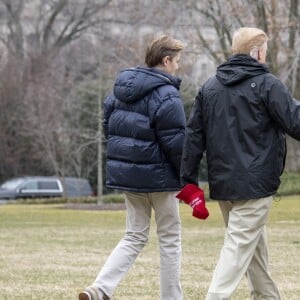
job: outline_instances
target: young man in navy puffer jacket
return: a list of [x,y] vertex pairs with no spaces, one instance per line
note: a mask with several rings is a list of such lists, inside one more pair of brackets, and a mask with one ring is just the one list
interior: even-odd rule
[[147,66],[122,70],[117,77],[112,94],[105,100],[104,109],[104,129],[107,140],[106,186],[124,191],[127,212],[126,227],[126,233],[111,254],[92,285],[79,295],[79,300],[92,300],[109,299],[117,286],[133,264],[136,258],[147,243],[148,239],[152,209],[154,210],[160,249],[160,298],[164,300],[182,300],[183,296],[180,283],[181,245],[181,224],[179,215],[178,202],[175,197],[180,187],[179,177],[183,143],[185,134],[185,116],[182,102],[179,92],[181,80],[175,76],[181,52],[184,48],[181,42],[168,36],[163,36],[154,40],[149,46],[146,52],[145,62]]

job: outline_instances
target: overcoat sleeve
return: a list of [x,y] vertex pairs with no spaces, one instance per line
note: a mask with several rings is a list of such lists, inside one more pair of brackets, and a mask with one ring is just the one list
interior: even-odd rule
[[296,139],[300,141],[300,101],[293,99],[290,93],[287,88],[279,79],[275,78],[275,80],[273,79],[269,89],[268,88],[268,93],[265,99],[265,103],[271,116],[275,121],[287,134]]
[[198,185],[198,173],[201,159],[202,159],[204,151],[206,150],[206,139],[205,132],[203,124],[202,109],[202,94],[200,89],[196,98],[191,112],[187,123],[185,139],[181,164],[181,169],[180,174],[182,187],[186,184],[191,183]]

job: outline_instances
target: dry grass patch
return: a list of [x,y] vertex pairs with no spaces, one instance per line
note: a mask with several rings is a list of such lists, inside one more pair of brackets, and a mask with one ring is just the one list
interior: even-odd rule
[[[77,299],[77,293],[83,288],[91,283],[108,255],[124,233],[125,211],[96,211],[64,210],[52,205],[1,205],[0,210],[0,300],[37,299],[50,300],[55,299],[68,300]],[[208,205],[211,215],[206,221],[201,221],[191,217],[191,208],[182,203],[180,207],[182,219],[183,242],[182,271],[182,286],[187,300],[204,300],[223,240],[224,230],[217,204],[209,201]],[[268,225],[268,230],[270,249],[270,260],[272,272],[281,292],[283,299],[300,300],[299,274],[300,222],[300,197],[287,197],[278,202],[274,202]],[[131,271],[118,288],[113,299],[132,300],[159,300],[159,266],[158,245],[155,232],[156,228],[153,221],[149,242],[137,260]],[[249,299],[246,281],[244,280],[232,300]]]

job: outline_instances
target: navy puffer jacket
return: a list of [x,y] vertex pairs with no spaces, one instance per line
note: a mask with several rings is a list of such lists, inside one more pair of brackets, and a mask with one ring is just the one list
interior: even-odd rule
[[111,188],[137,192],[175,191],[180,189],[179,175],[183,144],[185,133],[185,116],[182,102],[179,93],[180,79],[157,69],[138,67],[121,71],[117,77],[114,87],[113,94],[106,99],[104,105],[104,119],[103,126],[107,141],[106,186]]

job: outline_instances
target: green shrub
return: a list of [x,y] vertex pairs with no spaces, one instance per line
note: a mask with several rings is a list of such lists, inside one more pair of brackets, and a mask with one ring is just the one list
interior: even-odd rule
[[113,194],[109,194],[102,196],[102,202],[105,203],[124,203],[124,197],[122,193],[121,194],[117,193],[111,193]]
[[54,204],[73,203],[96,203],[96,201],[94,197],[88,197],[72,198],[70,199],[62,197],[58,197],[56,198],[31,198],[23,199],[11,200],[7,203],[12,204]]
[[[280,196],[289,195],[300,195],[300,173],[294,172],[284,172],[280,178],[281,179],[281,183],[279,188],[276,194]],[[209,188],[208,183],[203,183],[203,184],[199,186],[204,190],[205,196],[208,201],[210,200],[209,195]]]
[[300,193],[300,173],[292,172],[284,172],[281,177],[281,184],[277,194],[280,195],[299,195]]
[[[58,197],[56,198],[40,198],[30,199],[32,198],[24,199],[11,200],[7,203],[12,204],[54,204],[75,203],[96,204],[99,198],[95,197],[86,197],[70,198]],[[103,203],[124,203],[124,199],[123,194],[115,193],[111,193],[113,194],[102,195],[101,199]]]

